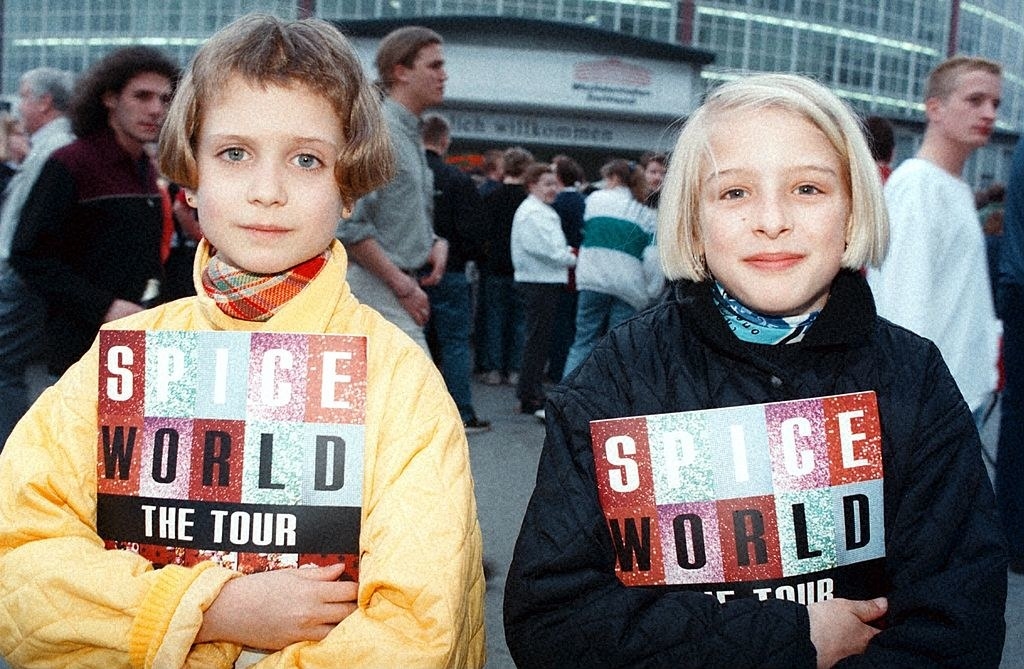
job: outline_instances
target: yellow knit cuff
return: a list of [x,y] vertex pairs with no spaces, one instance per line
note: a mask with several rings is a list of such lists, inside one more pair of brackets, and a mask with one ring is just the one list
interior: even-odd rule
[[129,633],[129,665],[143,669],[150,667],[162,641],[167,633],[170,622],[181,598],[200,573],[216,565],[211,561],[204,561],[191,568],[187,568],[175,565],[168,565],[159,570],[159,576],[146,593]]

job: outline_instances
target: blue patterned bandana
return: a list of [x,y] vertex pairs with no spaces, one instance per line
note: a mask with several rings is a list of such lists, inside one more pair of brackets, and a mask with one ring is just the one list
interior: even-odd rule
[[807,314],[789,317],[779,317],[765,316],[752,311],[730,296],[720,283],[716,281],[713,296],[716,305],[725,319],[730,330],[740,339],[747,342],[770,345],[795,343],[801,340],[821,311],[814,311]]

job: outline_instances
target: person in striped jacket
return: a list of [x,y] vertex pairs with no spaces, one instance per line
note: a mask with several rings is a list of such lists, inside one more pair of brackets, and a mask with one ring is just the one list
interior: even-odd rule
[[612,159],[600,169],[605,186],[588,196],[585,205],[583,238],[576,269],[576,283],[579,293],[576,320],[576,335],[565,365],[565,374],[569,375],[587,355],[599,339],[608,331],[646,307],[659,293],[664,283],[654,239],[656,216],[653,210],[643,204],[647,191],[643,168],[623,159]]

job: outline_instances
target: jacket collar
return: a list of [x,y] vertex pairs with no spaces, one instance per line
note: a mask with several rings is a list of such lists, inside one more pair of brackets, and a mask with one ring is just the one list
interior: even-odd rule
[[389,113],[390,117],[396,121],[400,127],[401,131],[418,142],[420,138],[419,128],[420,124],[420,119],[403,105],[389,96],[384,99],[383,108]]
[[[873,298],[867,283],[860,272],[844,269],[839,272],[833,281],[825,307],[802,341],[786,345],[787,350],[823,347],[854,346],[866,343],[873,332],[877,314]],[[675,284],[673,294],[678,303],[694,311],[693,325],[702,338],[720,347],[734,351],[749,351],[751,347],[766,349],[771,347],[765,345],[742,342],[729,329],[713,301],[713,282],[708,280],[700,283],[681,281]]]
[[63,135],[71,135],[71,129],[70,120],[65,116],[59,116],[36,130],[30,137],[30,145],[35,146],[47,140],[50,136]]
[[197,293],[196,304],[212,330],[248,330],[270,332],[322,333],[328,331],[331,319],[335,312],[344,309],[355,309],[357,305],[346,282],[347,256],[343,246],[338,240],[333,240],[329,248],[331,256],[326,265],[314,279],[267,321],[259,322],[236,320],[221,311],[214,301],[206,294],[201,277],[211,256],[212,248],[207,240],[202,239],[197,249],[197,255],[193,270],[193,278]]

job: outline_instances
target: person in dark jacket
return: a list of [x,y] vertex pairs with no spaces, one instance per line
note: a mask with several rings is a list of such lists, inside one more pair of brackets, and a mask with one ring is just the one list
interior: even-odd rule
[[445,157],[451,143],[450,123],[442,115],[433,113],[425,115],[420,129],[428,166],[433,174],[434,192],[433,221],[435,234],[448,242],[449,248],[445,273],[437,284],[423,287],[430,301],[430,318],[426,327],[426,338],[433,358],[444,378],[448,389],[459,410],[467,435],[490,430],[491,424],[477,416],[473,403],[471,383],[472,368],[470,343],[472,318],[470,284],[466,271],[467,261],[479,261],[484,233],[484,220],[482,199],[471,177],[455,166],[447,163]]
[[520,147],[511,147],[503,153],[503,183],[483,197],[483,201],[487,231],[484,243],[485,252],[481,270],[481,280],[485,286],[484,300],[479,306],[484,312],[482,380],[486,385],[498,385],[504,382],[510,385],[517,385],[525,335],[522,304],[517,295],[514,284],[514,271],[511,254],[511,230],[515,212],[528,195],[523,179],[526,170],[534,161],[533,154]]
[[102,324],[141,311],[146,303],[156,297],[163,272],[160,253],[163,224],[161,201],[155,170],[144,148],[158,139],[178,77],[178,65],[163,52],[147,46],[129,46],[110,52],[79,78],[72,96],[68,117],[77,140],[51,153],[25,201],[11,247],[9,262],[29,288],[45,301],[44,350],[48,370],[54,381],[87,351]]
[[[585,200],[579,190],[585,178],[583,169],[576,160],[566,155],[558,155],[552,158],[551,164],[561,188],[551,206],[558,212],[567,242],[573,249],[578,249],[582,241],[585,205]],[[559,297],[555,320],[552,329],[552,340],[548,356],[547,379],[560,380],[564,375],[566,360],[575,336],[575,324],[578,296],[575,286],[575,272],[570,270],[569,283]]]
[[[547,396],[547,432],[537,478],[508,575],[504,601],[505,640],[518,667],[769,667],[998,667],[1003,646],[1007,564],[972,415],[934,344],[877,316],[860,266],[882,262],[889,228],[874,163],[852,113],[826,88],[796,75],[759,75],[724,84],[690,117],[677,142],[662,195],[658,236],[666,276],[675,281],[670,297],[611,331],[572,374]],[[732,416],[733,411],[798,406],[796,401],[839,396],[871,397],[877,421],[859,420],[837,430],[810,421],[773,452],[750,430],[700,442],[606,440],[591,435],[614,434],[595,421],[626,418],[649,426],[683,412]],[[765,461],[771,469],[763,498],[779,506],[778,516],[745,516],[723,513],[699,534],[699,513],[661,504],[668,479],[699,483],[690,462],[705,458],[711,517],[737,500],[721,493],[722,480],[739,488]],[[789,537],[781,480],[782,460],[800,489],[824,466],[824,515],[793,503]],[[855,505],[837,504],[848,470],[868,463],[867,453],[877,456],[876,489],[862,488]],[[605,507],[614,490],[644,491],[659,517],[634,518],[638,510]],[[705,581],[662,578],[663,584],[638,584],[659,560],[666,574],[721,568]],[[645,463],[639,454],[658,445],[676,455],[674,471],[652,455]],[[814,439],[837,440],[843,450],[812,450]],[[806,559],[818,569],[793,576],[786,570]],[[857,554],[864,543],[881,549],[873,555]]]

